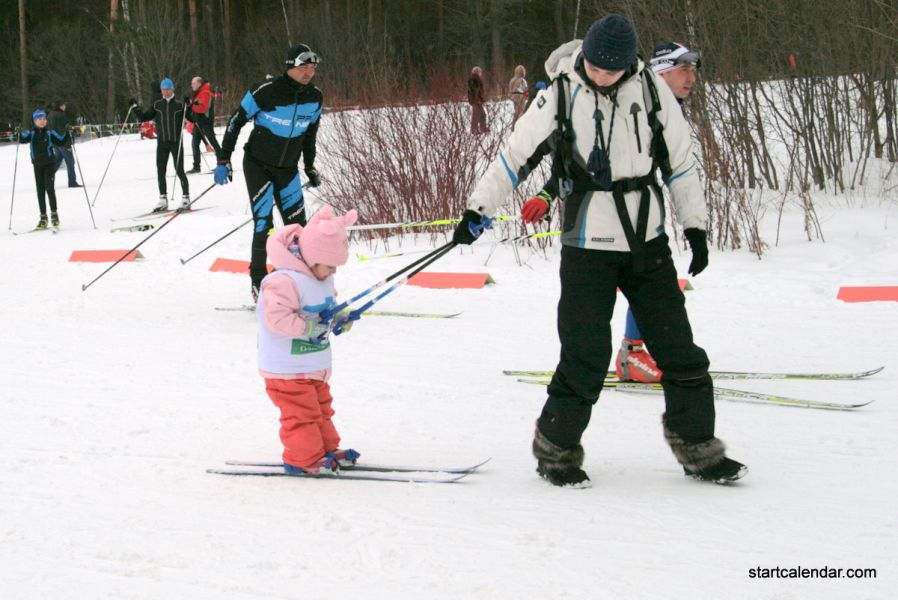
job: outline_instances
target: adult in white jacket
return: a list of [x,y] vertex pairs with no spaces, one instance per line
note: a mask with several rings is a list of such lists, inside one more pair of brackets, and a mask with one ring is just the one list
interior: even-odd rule
[[558,486],[588,487],[590,480],[582,468],[584,453],[580,440],[601,391],[612,354],[610,321],[618,288],[625,294],[661,372],[667,410],[663,418],[664,435],[687,476],[722,483],[740,478],[748,469],[725,456],[724,444],[714,436],[715,413],[706,352],[695,345],[664,228],[664,207],[654,170],[660,167],[694,255],[689,270],[695,275],[707,266],[706,211],[689,129],[676,100],[665,84],[658,85],[637,55],[638,39],[628,18],[613,13],[593,23],[583,41],[575,40],[559,47],[546,61],[546,71],[555,82],[538,96],[518,122],[507,143],[476,186],[453,240],[466,245],[475,241],[499,206],[547,153],[554,156],[553,174],[563,206],[558,328],[562,355],[548,390],[548,398],[537,423],[533,447],[540,476]]

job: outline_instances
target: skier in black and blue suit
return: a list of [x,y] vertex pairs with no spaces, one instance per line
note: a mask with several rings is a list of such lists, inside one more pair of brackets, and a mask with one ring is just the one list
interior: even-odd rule
[[218,165],[215,172],[215,182],[222,186],[232,179],[231,157],[241,129],[249,120],[254,120],[254,127],[244,148],[243,168],[254,219],[254,232],[251,249],[250,273],[253,299],[257,299],[260,282],[266,275],[266,243],[269,232],[273,227],[273,208],[276,203],[285,223],[306,225],[305,208],[298,167],[301,156],[309,188],[320,186],[320,177],[314,166],[316,154],[316,140],[323,100],[322,92],[311,83],[321,58],[307,46],[301,44],[288,51],[285,63],[286,71],[278,77],[255,84],[251,87],[230,119],[218,156]]

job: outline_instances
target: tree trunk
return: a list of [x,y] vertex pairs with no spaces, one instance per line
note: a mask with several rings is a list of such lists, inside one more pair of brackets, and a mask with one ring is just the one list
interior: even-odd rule
[[30,122],[29,115],[29,107],[30,101],[28,89],[26,49],[25,7],[25,0],[19,0],[19,30],[20,52],[20,80],[22,92],[22,117],[24,122]]
[[192,45],[194,49],[198,48],[197,19],[196,0],[189,0],[188,6],[189,8],[189,19]]
[[225,74],[225,83],[227,87],[230,87],[233,75],[232,66],[232,46],[231,33],[230,10],[230,0],[222,0],[222,11],[225,58],[224,64]]
[[[108,52],[108,68],[107,93],[106,118],[107,122],[112,122],[114,118],[115,104],[115,79],[114,56],[114,50],[111,43]],[[110,0],[110,35],[114,32],[115,23],[118,18],[118,0]]]
[[505,64],[504,53],[502,43],[503,38],[502,33],[504,0],[492,0],[491,7],[490,21],[491,29],[492,79],[494,84],[486,89],[499,85],[501,90],[505,86],[500,84],[504,81]]

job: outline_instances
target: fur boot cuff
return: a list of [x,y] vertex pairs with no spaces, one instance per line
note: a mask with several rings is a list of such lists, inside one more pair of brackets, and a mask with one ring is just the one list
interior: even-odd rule
[[670,430],[665,422],[663,426],[664,435],[677,461],[684,467],[692,472],[701,472],[720,463],[725,457],[725,446],[723,442],[715,437],[703,442],[689,442]]
[[543,435],[537,426],[535,432],[532,447],[533,454],[541,464],[550,469],[560,469],[579,468],[582,466],[584,458],[584,451],[582,445],[578,443],[569,448],[562,448],[556,445]]

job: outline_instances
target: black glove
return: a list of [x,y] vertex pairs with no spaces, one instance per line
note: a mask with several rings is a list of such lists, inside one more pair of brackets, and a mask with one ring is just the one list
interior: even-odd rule
[[139,104],[137,100],[133,98],[129,98],[129,108],[136,108],[140,105]]
[[692,253],[692,259],[689,266],[688,271],[691,275],[696,276],[708,266],[709,260],[709,256],[707,242],[707,235],[706,231],[695,228],[684,229],[684,234],[690,246]]
[[471,209],[468,209],[463,212],[462,218],[454,233],[452,241],[457,244],[469,245],[476,241],[485,229],[491,228],[493,219],[485,216]]
[[305,171],[307,178],[307,187],[319,187],[321,184],[321,179],[319,174],[315,168],[310,168]]

